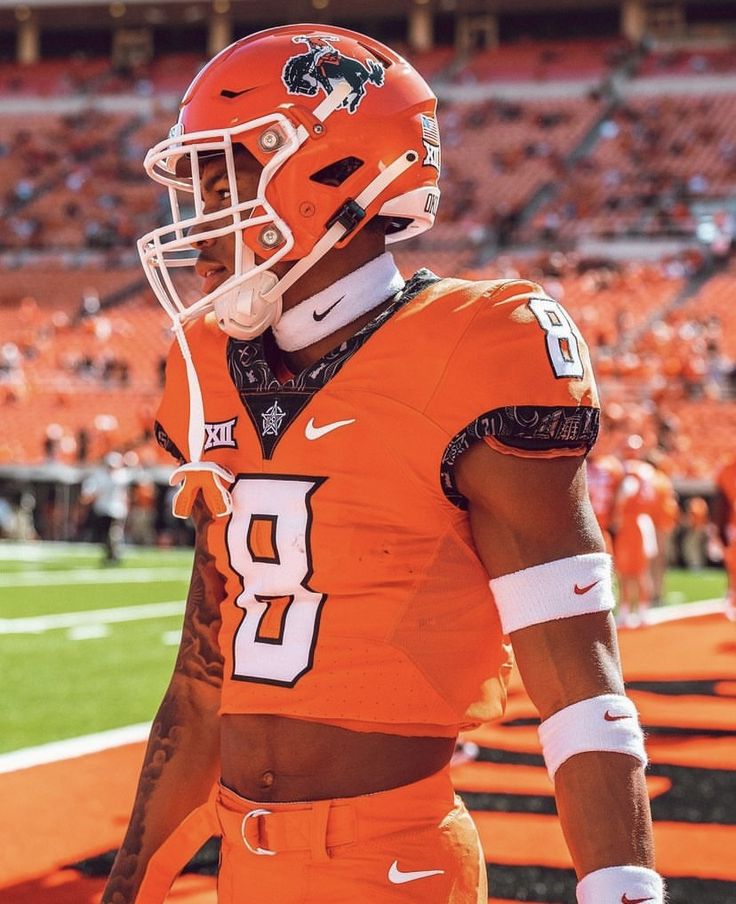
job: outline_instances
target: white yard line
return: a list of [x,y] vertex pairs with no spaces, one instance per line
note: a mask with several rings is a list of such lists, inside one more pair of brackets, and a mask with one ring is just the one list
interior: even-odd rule
[[124,745],[146,740],[150,730],[150,723],[140,723],[90,735],[53,742],[34,747],[22,749],[0,755],[0,774],[7,773],[55,762],[70,759]]
[[[54,559],[83,558],[101,555],[102,549],[100,543],[55,541],[18,542],[2,539],[0,543],[0,561],[25,562],[41,562]],[[133,555],[137,558],[149,558],[161,561],[163,559],[175,562],[179,557],[186,558],[188,552],[191,557],[192,551],[184,548],[161,549],[156,547],[130,546],[125,545],[122,553]]]
[[0,561],[24,562],[36,562],[62,558],[80,558],[100,554],[101,550],[100,544],[40,541],[36,542],[21,542],[2,540],[0,544]]
[[61,571],[25,571],[13,574],[0,575],[0,587],[17,587],[86,584],[138,583],[161,581],[186,581],[189,577],[189,569],[185,567],[153,568],[134,568],[128,569],[111,567],[107,570],[100,569],[73,569]]
[[721,613],[725,613],[725,601],[722,597],[699,601],[651,608],[647,612],[647,621],[651,624],[656,624],[700,616]]
[[178,600],[103,609],[51,614],[38,616],[0,619],[0,634],[39,634],[49,630],[57,629],[85,627],[122,622],[126,622],[179,615],[183,614],[184,600]]

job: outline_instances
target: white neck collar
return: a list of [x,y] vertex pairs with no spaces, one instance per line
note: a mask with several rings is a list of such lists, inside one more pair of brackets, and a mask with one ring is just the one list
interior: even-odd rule
[[271,328],[276,342],[281,351],[290,352],[300,350],[335,332],[398,293],[404,288],[405,282],[398,270],[391,253],[386,252],[285,312]]

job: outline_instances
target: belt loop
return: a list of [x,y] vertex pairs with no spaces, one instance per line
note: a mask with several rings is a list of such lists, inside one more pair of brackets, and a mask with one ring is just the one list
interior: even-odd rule
[[312,802],[309,827],[309,836],[311,857],[314,862],[326,862],[330,859],[327,847],[327,830],[331,800],[321,800]]

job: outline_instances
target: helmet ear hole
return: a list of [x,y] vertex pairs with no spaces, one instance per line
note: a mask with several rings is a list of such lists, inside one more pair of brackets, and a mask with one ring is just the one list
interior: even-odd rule
[[332,163],[314,173],[309,177],[311,181],[332,187],[338,187],[357,170],[364,165],[364,161],[354,156],[348,156]]

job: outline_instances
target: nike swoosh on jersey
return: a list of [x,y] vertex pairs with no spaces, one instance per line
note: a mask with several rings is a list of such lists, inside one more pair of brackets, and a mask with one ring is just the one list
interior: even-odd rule
[[642,904],[647,901],[653,901],[654,899],[650,897],[634,899],[631,899],[627,897],[626,893],[623,893],[621,900],[621,904]]
[[332,422],[319,427],[314,424],[314,419],[310,418],[309,422],[305,425],[305,437],[310,440],[315,440],[341,427],[349,425],[355,422],[355,419],[349,419]]
[[343,299],[345,296],[343,295],[335,302],[322,312],[313,311],[312,315],[314,320],[318,322],[322,321]]
[[600,581],[596,581],[584,587],[580,587],[577,583],[574,586],[574,593],[577,595],[583,595],[590,591],[593,587],[597,585]]
[[625,719],[632,718],[631,714],[613,715],[607,710],[604,714],[604,719],[611,722],[620,720]]
[[398,867],[398,861],[395,860],[389,869],[388,874],[389,881],[394,884],[402,884],[437,875],[445,874],[443,870],[400,871]]

